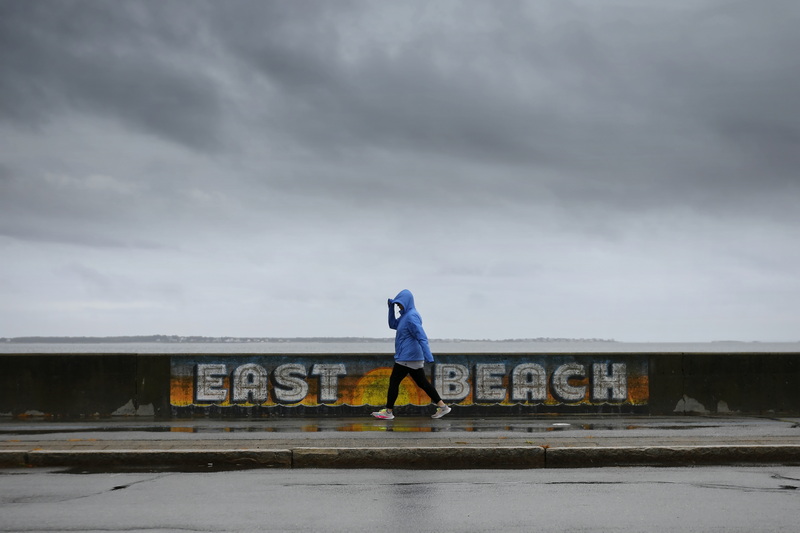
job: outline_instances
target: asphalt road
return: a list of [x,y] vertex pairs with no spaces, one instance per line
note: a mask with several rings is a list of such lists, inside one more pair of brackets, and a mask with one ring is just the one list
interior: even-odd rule
[[800,467],[621,468],[544,470],[463,470],[459,471],[403,470],[255,470],[209,473],[178,473],[172,472],[79,474],[56,469],[0,469],[0,531],[28,532],[77,531],[235,531],[239,532],[260,531],[425,531],[447,532],[496,531],[710,532],[797,531],[797,519],[800,508]]

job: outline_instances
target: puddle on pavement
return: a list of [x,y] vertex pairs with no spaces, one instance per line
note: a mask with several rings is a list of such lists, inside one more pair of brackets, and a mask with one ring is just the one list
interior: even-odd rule
[[81,426],[72,428],[60,426],[51,428],[37,428],[33,429],[27,428],[19,429],[7,428],[0,428],[0,435],[8,434],[15,435],[46,435],[58,433],[68,433],[123,432],[171,432],[177,428],[157,426],[149,427],[133,427],[129,426],[111,427],[93,427]]
[[124,432],[208,434],[223,433],[236,433],[363,432],[491,432],[538,433],[566,431],[609,431],[649,429],[654,430],[690,430],[717,427],[713,425],[687,424],[654,425],[638,424],[539,422],[507,424],[495,423],[485,420],[473,422],[461,420],[432,422],[425,419],[406,418],[401,420],[385,421],[367,421],[361,422],[329,420],[309,423],[264,420],[262,424],[256,424],[251,421],[228,425],[180,424],[171,424],[144,426],[128,425],[87,426],[83,425],[72,427],[61,425],[50,427],[32,427],[28,425],[18,428],[7,426],[0,428],[0,435],[47,435],[69,433],[117,433]]

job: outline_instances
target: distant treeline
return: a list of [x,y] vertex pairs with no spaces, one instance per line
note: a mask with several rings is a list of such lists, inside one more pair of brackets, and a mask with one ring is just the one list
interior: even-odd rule
[[371,342],[382,342],[392,340],[385,338],[337,337],[222,337],[163,335],[144,335],[142,336],[78,337],[39,336],[35,337],[0,338],[0,342],[23,343],[156,343],[248,343],[271,342],[344,342],[348,343]]
[[[147,335],[143,336],[78,337],[39,336],[29,337],[0,338],[0,342],[11,343],[47,343],[78,344],[101,343],[268,343],[285,342],[310,343],[314,342],[323,343],[360,343],[391,342],[393,338],[347,337],[218,337],[196,336],[160,335]],[[439,342],[617,342],[612,339],[584,338],[561,338],[540,337],[536,338],[521,338],[496,340],[488,339],[430,339]]]

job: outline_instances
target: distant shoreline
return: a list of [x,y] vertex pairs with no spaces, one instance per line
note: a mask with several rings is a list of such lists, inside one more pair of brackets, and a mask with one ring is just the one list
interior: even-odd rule
[[[43,336],[0,338],[0,343],[29,344],[110,344],[133,343],[184,343],[188,344],[211,343],[359,343],[370,343],[393,342],[394,338],[348,337],[219,337],[197,336],[159,335],[144,336],[74,337]],[[554,342],[603,343],[617,343],[612,339],[586,338],[563,338],[540,337],[536,338],[490,339],[430,339],[431,342],[484,343],[504,343],[537,342],[550,343]]]

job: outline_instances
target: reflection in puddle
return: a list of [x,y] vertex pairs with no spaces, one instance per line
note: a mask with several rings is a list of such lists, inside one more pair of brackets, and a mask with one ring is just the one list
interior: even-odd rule
[[450,420],[431,420],[424,418],[409,417],[404,419],[355,421],[351,419],[279,420],[240,420],[216,423],[204,421],[193,422],[179,421],[157,425],[140,425],[123,423],[93,426],[82,424],[35,425],[29,424],[15,427],[11,424],[0,427],[0,435],[39,435],[63,433],[97,433],[142,432],[149,433],[160,432],[206,434],[231,433],[265,433],[376,432],[492,432],[539,433],[561,431],[598,431],[654,429],[659,430],[689,430],[715,427],[714,425],[686,424],[652,425],[605,421],[601,423],[568,422],[554,422],[547,420],[537,420],[509,423],[503,423],[502,419],[494,420],[481,419],[477,420],[454,419]]

